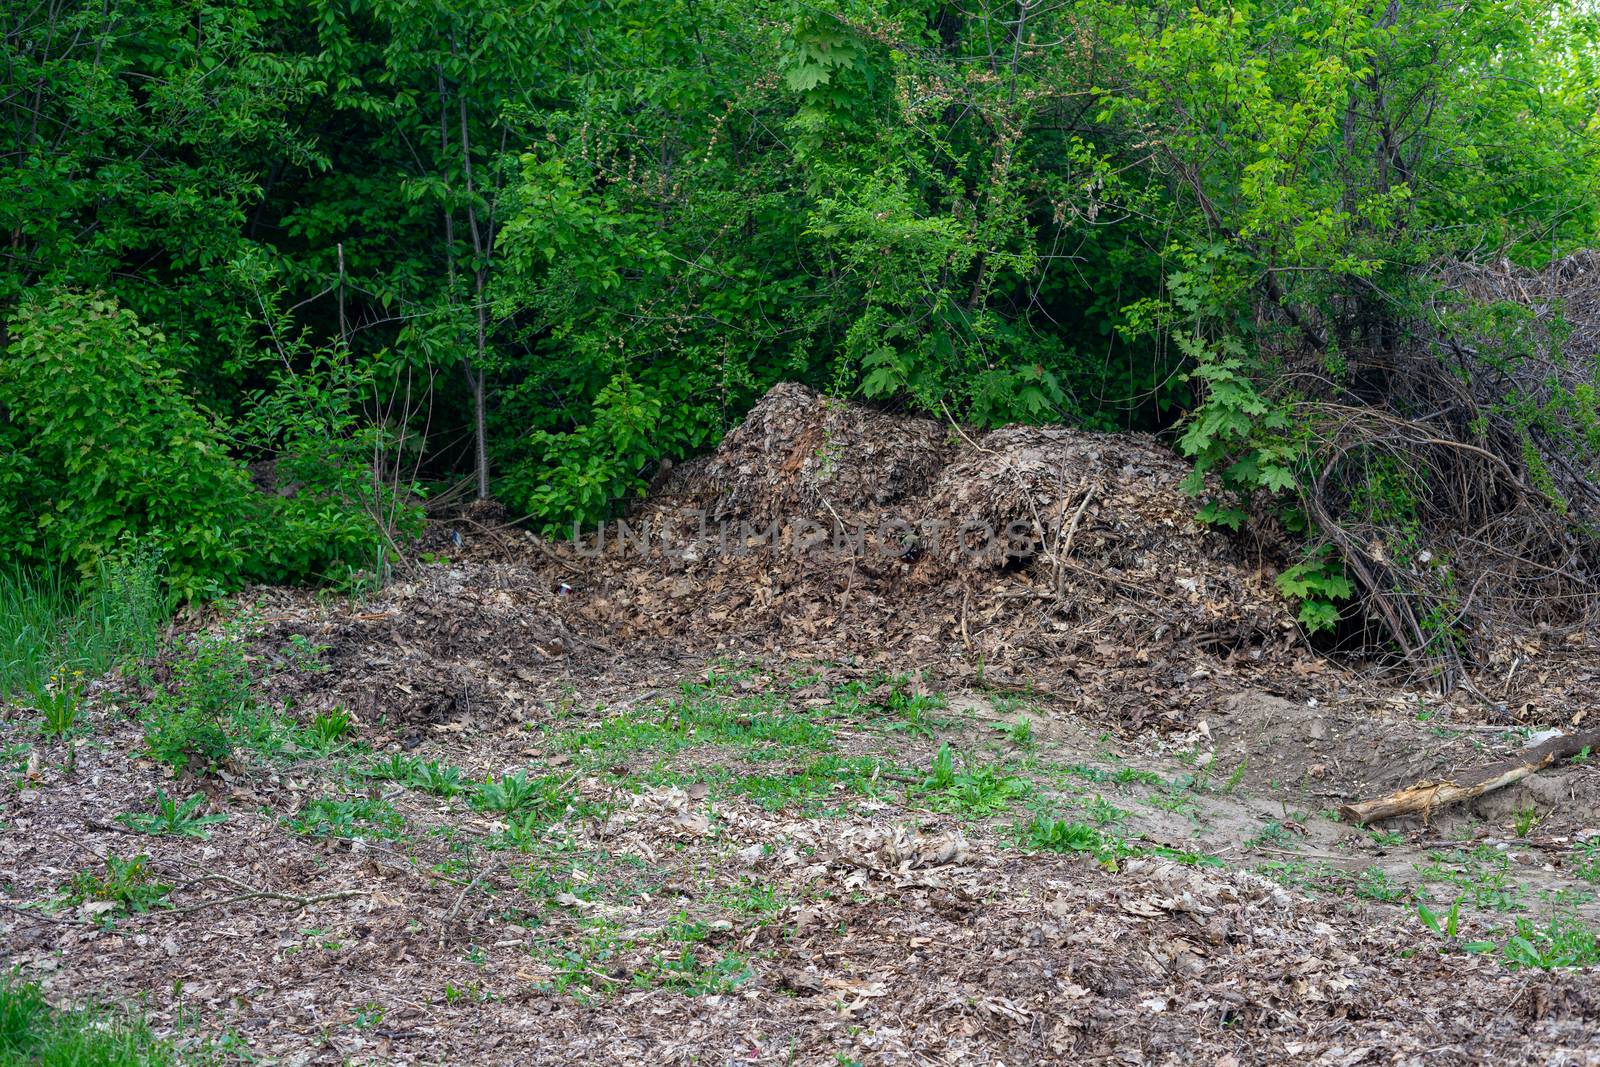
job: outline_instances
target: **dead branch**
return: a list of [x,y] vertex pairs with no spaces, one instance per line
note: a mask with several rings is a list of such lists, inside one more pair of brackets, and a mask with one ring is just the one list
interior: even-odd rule
[[1398,817],[1420,814],[1427,820],[1437,808],[1480,796],[1512,784],[1538,771],[1590,749],[1600,748],[1600,729],[1561,735],[1524,749],[1509,760],[1465,773],[1453,780],[1420,782],[1384,797],[1342,805],[1339,810],[1340,819],[1362,825]]

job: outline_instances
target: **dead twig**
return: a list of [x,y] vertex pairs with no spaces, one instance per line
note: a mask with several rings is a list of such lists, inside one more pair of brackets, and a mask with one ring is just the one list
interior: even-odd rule
[[454,921],[470,891],[498,869],[501,861],[498,856],[496,859],[462,888],[440,928],[440,944],[443,945],[445,938],[445,932]]

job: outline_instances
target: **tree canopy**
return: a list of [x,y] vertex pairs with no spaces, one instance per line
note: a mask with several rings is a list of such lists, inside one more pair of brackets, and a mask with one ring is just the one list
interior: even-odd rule
[[[1385,597],[1402,580],[1362,547],[1360,530],[1380,522],[1394,543],[1481,520],[1466,495],[1449,508],[1424,508],[1431,440],[1493,455],[1554,514],[1576,515],[1599,440],[1590,361],[1525,303],[1461,298],[1458,264],[1538,271],[1596,243],[1600,194],[1600,23],[1590,5],[1564,0],[1184,4],[1145,0],[843,0],[822,6],[780,0],[63,0],[7,7],[0,112],[1,341],[0,525],[30,560],[88,569],[128,535],[169,544],[183,596],[259,578],[309,579],[360,566],[414,516],[412,487],[460,481],[549,534],[616,513],[662,462],[707,449],[765,389],[784,379],[986,427],[1020,421],[1163,432],[1193,459],[1205,517],[1235,527],[1263,506],[1304,544],[1286,579],[1309,627],[1330,627],[1353,594]],[[1454,594],[1432,579],[1425,605],[1388,627],[1400,642],[1433,642]]]

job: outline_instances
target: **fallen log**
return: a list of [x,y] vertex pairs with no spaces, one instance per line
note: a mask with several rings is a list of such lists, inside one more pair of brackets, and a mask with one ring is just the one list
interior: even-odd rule
[[1384,797],[1342,805],[1339,809],[1340,819],[1360,825],[1403,816],[1421,814],[1426,821],[1435,809],[1480,796],[1505,787],[1555,763],[1568,759],[1586,750],[1600,750],[1600,730],[1559,735],[1523,749],[1508,761],[1464,773],[1450,780],[1420,782]]

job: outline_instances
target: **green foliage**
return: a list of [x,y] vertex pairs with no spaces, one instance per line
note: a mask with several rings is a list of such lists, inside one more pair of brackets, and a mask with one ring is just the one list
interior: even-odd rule
[[10,415],[10,433],[26,433],[29,445],[0,457],[0,531],[10,539],[20,558],[74,571],[89,580],[101,566],[130,567],[122,558],[139,542],[159,550],[167,589],[174,600],[214,595],[254,578],[297,580],[324,576],[340,562],[371,559],[378,536],[355,494],[371,480],[358,463],[370,444],[348,430],[348,414],[328,425],[302,413],[313,405],[306,380],[337,380],[347,406],[353,387],[337,377],[343,364],[316,363],[292,378],[301,392],[282,386],[274,394],[254,393],[245,436],[260,448],[276,434],[288,439],[277,475],[295,488],[290,495],[261,493],[253,486],[244,464],[230,453],[228,429],[190,400],[175,370],[168,339],[104,295],[58,290],[24,302],[8,324],[10,338],[0,370],[0,407]]
[[168,662],[168,677],[155,687],[151,699],[138,711],[149,756],[180,772],[194,765],[205,774],[233,753],[235,731],[241,723],[256,721],[256,699],[252,691],[252,677],[241,643],[228,634],[216,635],[202,633],[191,637],[178,646]]
[[205,815],[200,813],[207,800],[203,793],[197,793],[179,803],[159,789],[155,793],[153,812],[129,812],[118,815],[118,821],[130,830],[139,833],[205,839],[210,835],[207,827],[225,823],[228,817],[220,814]]
[[168,586],[180,597],[208,594],[239,583],[244,575],[254,495],[242,464],[230,458],[216,425],[186,399],[174,372],[166,367],[166,338],[105,296],[60,292],[23,304],[9,322],[10,340],[0,371],[0,405],[31,444],[0,461],[0,529],[22,557],[73,568],[86,577],[104,560],[114,558],[125,535],[148,538],[162,547]]
[[28,570],[0,569],[0,699],[46,692],[49,680],[63,672],[68,679],[101,674],[122,660],[152,653],[163,618],[158,559],[151,553],[134,549],[113,562],[101,564],[87,588],[65,577],[60,569]]
[[1099,831],[1085,823],[1072,823],[1060,818],[1053,818],[1040,814],[1027,824],[1024,842],[1027,847],[1052,851],[1098,852],[1104,848],[1105,840]]
[[103,871],[83,870],[74,875],[67,889],[67,901],[73,904],[96,902],[114,905],[116,910],[133,913],[144,912],[165,904],[172,885],[157,881],[149,868],[150,858],[145,855],[122,858],[109,854],[105,857]]
[[1512,968],[1534,968],[1547,970],[1560,967],[1590,967],[1600,964],[1600,934],[1577,918],[1554,918],[1541,927],[1526,919],[1518,919],[1514,931],[1501,948],[1502,959]]
[[63,738],[72,733],[77,725],[81,708],[82,672],[69,672],[63,668],[59,668],[44,691],[34,700],[42,717],[40,728],[41,735],[47,738]]
[[1541,926],[1529,919],[1517,919],[1512,930],[1494,938],[1462,943],[1461,938],[1461,905],[1464,899],[1457,897],[1443,917],[1423,904],[1418,904],[1417,915],[1424,926],[1445,943],[1444,949],[1494,955],[1505,965],[1513,970],[1531,968],[1546,970],[1565,967],[1591,967],[1600,963],[1600,937],[1594,929],[1575,917],[1558,915],[1549,919]]
[[0,977],[0,1063],[46,1067],[167,1067],[179,1061],[168,1045],[155,1039],[141,1020],[102,1011],[56,1011],[51,1008],[37,984],[25,982],[12,973]]
[[354,721],[348,711],[340,706],[329,710],[316,712],[310,724],[307,733],[309,742],[320,752],[327,753],[339,747],[355,730]]
[[538,776],[531,778],[518,771],[495,780],[492,776],[479,785],[471,800],[474,809],[543,822],[565,811],[574,798],[570,781],[550,776]]
[[1340,616],[1339,603],[1354,596],[1354,587],[1346,575],[1342,561],[1324,544],[1306,552],[1301,561],[1282,571],[1276,580],[1278,591],[1300,602],[1299,621],[1311,633],[1333,629]]
[[1575,845],[1571,862],[1571,869],[1576,876],[1592,883],[1600,884],[1600,835],[1592,835],[1580,845]]
[[1028,792],[1027,783],[992,766],[969,766],[958,770],[949,744],[942,744],[929,766],[929,772],[919,788],[933,809],[977,817],[992,815],[1005,810]]
[[310,836],[352,839],[359,838],[395,839],[404,835],[406,826],[405,818],[386,801],[369,798],[340,799],[332,797],[319,797],[311,800],[296,814],[285,819],[285,823],[296,832]]
[[[1600,182],[1600,22],[1572,0],[1227,7],[1089,0],[1026,9],[859,0],[820,10],[783,0],[582,0],[528,13],[499,0],[454,3],[71,0],[0,15],[13,61],[0,76],[0,231],[11,236],[0,286],[0,531],[21,561],[89,579],[136,534],[162,552],[173,597],[191,599],[260,579],[380,582],[396,544],[419,526],[418,482],[471,471],[540,530],[553,534],[618,513],[668,461],[707,449],[769,386],[783,380],[985,426],[1032,421],[1169,432],[1192,461],[1204,519],[1237,528],[1255,508],[1280,517],[1308,551],[1284,578],[1307,630],[1330,629],[1351,602],[1355,540],[1332,536],[1328,508],[1396,533],[1387,558],[1421,560],[1428,498],[1405,473],[1415,442],[1380,453],[1340,438],[1361,411],[1414,420],[1434,409],[1398,389],[1390,355],[1419,352],[1445,377],[1460,369],[1427,348],[1429,336],[1489,337],[1473,357],[1510,383],[1452,438],[1509,455],[1554,508],[1565,507],[1562,456],[1600,454],[1594,383],[1553,366],[1561,332],[1521,309],[1454,298],[1431,279],[1438,264],[1472,256],[1538,266],[1597,239]],[[1463,602],[1438,569],[1415,627],[1447,649]]]

